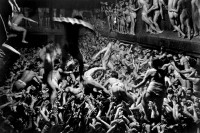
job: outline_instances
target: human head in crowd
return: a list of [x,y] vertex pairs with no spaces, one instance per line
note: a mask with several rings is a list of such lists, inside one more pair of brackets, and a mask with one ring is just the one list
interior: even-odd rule
[[[181,75],[174,65],[180,65],[180,60],[184,54],[174,54],[162,49],[160,51],[153,49],[147,49],[135,44],[132,47],[125,43],[123,45],[119,40],[114,41],[108,38],[100,36],[95,41],[97,48],[92,47],[88,38],[82,40],[89,45],[87,49],[80,45],[81,50],[86,58],[85,65],[85,72],[96,67],[102,67],[101,57],[94,61],[92,61],[91,57],[110,43],[114,44],[115,48],[119,48],[118,51],[113,50],[109,61],[114,65],[114,70],[107,69],[105,73],[97,72],[89,78],[92,78],[103,86],[108,78],[114,78],[124,84],[124,91],[132,97],[134,102],[131,104],[113,96],[104,96],[101,91],[94,87],[87,93],[87,86],[78,81],[78,63],[74,63],[65,69],[60,70],[61,56],[54,56],[56,47],[51,43],[47,47],[47,53],[51,54],[54,58],[54,63],[53,70],[58,71],[62,75],[60,80],[54,80],[58,85],[57,93],[55,102],[56,104],[55,108],[51,108],[51,104],[49,98],[51,94],[51,88],[44,81],[38,82],[40,86],[32,82],[21,91],[16,93],[12,92],[12,86],[18,79],[17,75],[21,74],[24,70],[31,70],[37,73],[43,68],[42,62],[37,55],[38,49],[29,49],[24,48],[20,50],[20,53],[26,53],[14,65],[8,78],[7,88],[0,98],[1,105],[0,108],[2,114],[0,116],[0,132],[12,132],[27,132],[29,131],[58,133],[73,132],[89,133],[98,132],[146,132],[150,133],[153,132],[166,133],[164,132],[180,133],[194,130],[198,130],[199,126],[200,110],[200,98],[196,95],[200,90],[192,88],[184,89],[179,79],[182,78],[195,79],[194,86],[199,77],[198,72]],[[147,104],[151,120],[146,122],[144,110],[142,104],[142,99],[148,87],[148,83],[141,87],[134,89],[133,85],[141,81],[146,77],[145,73],[150,70],[153,71],[158,70],[162,75],[162,67],[166,67],[167,73],[165,79],[167,83],[165,95],[163,97],[164,101],[162,107],[162,111],[158,115],[158,108],[155,103],[154,99],[150,99]],[[197,59],[189,58],[185,55],[191,67],[195,68]],[[127,59],[127,66],[122,68],[122,59]],[[118,55],[123,50],[122,58],[112,58]],[[163,121],[155,121],[160,114]],[[122,72],[127,68],[131,68],[129,73]],[[129,49],[132,49],[132,52],[123,52]],[[164,52],[165,56],[160,59]],[[41,73],[40,78],[44,77]],[[112,86],[108,85],[106,89]],[[67,61],[70,62],[72,58]],[[122,93],[117,94],[122,95]]]
[[112,77],[118,79],[118,73],[116,71],[112,71],[111,76]]
[[120,45],[120,49],[121,51],[125,51],[125,45],[121,44]]

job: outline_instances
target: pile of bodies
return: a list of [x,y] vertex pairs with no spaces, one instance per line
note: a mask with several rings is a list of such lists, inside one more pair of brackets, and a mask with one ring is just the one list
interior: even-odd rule
[[[1,88],[0,125],[0,133],[23,133],[27,132],[50,133],[114,133],[186,133],[199,133],[200,103],[200,77],[195,67],[197,60],[187,55],[183,52],[176,54],[168,53],[163,47],[159,50],[154,50],[146,49],[136,44],[130,45],[106,38],[99,35],[96,39],[86,38],[81,42],[81,50],[84,56],[84,72],[83,81],[80,82],[80,78],[78,72],[78,65],[77,61],[70,58],[66,65],[65,70],[61,69],[61,58],[59,54],[55,56],[53,69],[48,75],[44,75],[44,70],[45,64],[41,58],[41,52],[44,49],[36,48],[28,49],[24,48],[20,50],[23,56],[17,61],[11,70],[5,85]],[[59,50],[54,48],[52,44],[47,44],[46,49],[50,48],[53,56]],[[47,81],[43,81],[45,76],[47,76]]]

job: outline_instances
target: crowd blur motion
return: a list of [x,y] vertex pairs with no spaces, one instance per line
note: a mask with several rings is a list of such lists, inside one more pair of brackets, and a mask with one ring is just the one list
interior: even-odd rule
[[[200,133],[200,75],[197,66],[197,58],[187,55],[186,51],[171,52],[163,46],[158,49],[151,49],[144,47],[137,43],[125,43],[121,41],[102,36],[98,31],[93,31],[93,27],[88,23],[82,20],[83,18],[80,14],[70,18],[59,17],[59,21],[65,26],[65,43],[61,44],[51,41],[40,47],[14,49],[9,41],[10,38],[17,37],[11,31],[23,32],[21,43],[27,44],[26,37],[27,30],[19,25],[23,19],[36,23],[34,20],[24,16],[21,12],[15,0],[9,0],[12,10],[12,19],[6,25],[8,15],[3,16],[3,12],[0,12],[0,29],[4,29],[7,40],[1,38],[0,57],[0,74],[4,73],[3,69],[9,72],[6,76],[4,84],[0,88],[0,133],[26,133],[30,132],[37,133]],[[123,33],[129,31],[127,28],[119,27]],[[20,57],[11,63],[7,63],[10,59]],[[79,30],[83,25],[88,29]],[[78,35],[78,31],[83,32],[83,36]],[[13,64],[11,68],[6,68],[8,64]],[[125,11],[129,10],[129,3],[124,3],[128,6]],[[10,55],[9,52],[15,53],[16,57]],[[11,28],[13,30],[7,30],[7,26]],[[94,24],[102,24],[93,21]],[[96,28],[102,25],[94,25]],[[142,7],[138,7],[144,9],[145,3]],[[155,32],[159,32],[155,27]],[[105,2],[100,4],[107,5]],[[153,27],[149,25],[152,31]],[[114,19],[115,23],[119,22]],[[67,21],[74,21],[70,23]]]

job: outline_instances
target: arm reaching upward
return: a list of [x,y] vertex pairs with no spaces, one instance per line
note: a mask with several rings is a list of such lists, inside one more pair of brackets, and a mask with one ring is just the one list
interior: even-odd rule
[[96,58],[101,54],[107,50],[107,47],[104,48],[91,58],[94,60],[96,60]]
[[148,80],[149,79],[151,74],[153,71],[149,70],[148,70],[145,75],[143,79],[139,84],[135,85],[133,85],[133,88],[138,88],[145,84]]

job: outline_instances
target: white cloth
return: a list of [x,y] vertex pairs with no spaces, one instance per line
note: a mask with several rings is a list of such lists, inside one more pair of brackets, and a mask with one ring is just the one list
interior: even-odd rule
[[53,21],[62,22],[70,23],[74,25],[74,24],[78,24],[88,28],[92,30],[94,30],[94,27],[89,23],[82,20],[80,20],[75,18],[65,17],[53,17]]

